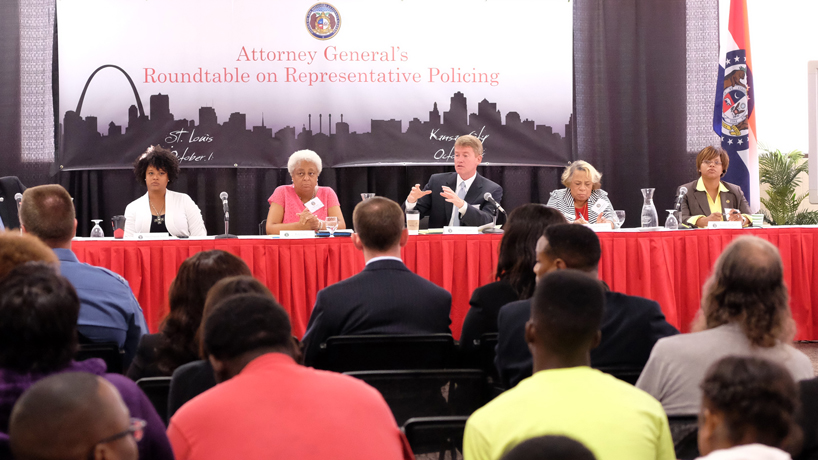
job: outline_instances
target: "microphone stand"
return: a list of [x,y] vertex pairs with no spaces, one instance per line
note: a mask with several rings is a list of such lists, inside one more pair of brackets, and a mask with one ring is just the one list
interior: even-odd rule
[[503,234],[505,230],[496,228],[496,222],[499,214],[499,210],[495,207],[493,215],[493,219],[491,227],[483,229],[483,234]]
[[215,236],[215,239],[234,239],[238,237],[235,235],[229,234],[228,230],[229,228],[229,212],[226,208],[224,211],[224,221],[225,229],[224,234]]

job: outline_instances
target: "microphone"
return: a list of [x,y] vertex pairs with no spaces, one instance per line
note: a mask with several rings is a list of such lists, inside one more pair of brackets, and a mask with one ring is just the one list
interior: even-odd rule
[[689,190],[685,187],[683,186],[679,188],[679,193],[675,201],[675,204],[674,209],[679,212],[683,198],[688,191]]
[[22,198],[22,194],[20,193],[16,193],[14,197],[14,198],[18,205],[21,203]]
[[503,208],[493,197],[489,192],[486,192],[483,197],[484,199],[485,200],[493,204],[497,209],[505,214],[506,214],[505,210]]
[[222,191],[219,196],[222,201],[224,213],[228,213],[229,209],[228,208],[228,196],[227,192]]

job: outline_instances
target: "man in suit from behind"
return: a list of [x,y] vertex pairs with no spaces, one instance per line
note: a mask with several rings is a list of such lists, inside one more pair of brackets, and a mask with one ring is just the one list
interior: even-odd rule
[[8,176],[4,177],[0,177],[0,232],[7,228],[20,228],[17,205],[15,195],[19,193],[21,194],[27,189],[16,176]]
[[377,197],[358,203],[353,213],[354,233],[351,238],[355,247],[363,252],[366,266],[362,272],[352,277],[327,287],[319,292],[303,339],[305,348],[305,363],[311,366],[314,362],[321,346],[329,337],[350,335],[450,333],[451,294],[433,283],[411,272],[401,260],[401,248],[406,244],[408,237],[403,210],[395,202],[383,197]]
[[[652,300],[611,291],[605,286],[605,310],[600,328],[602,335],[600,345],[591,351],[591,365],[596,368],[616,368],[641,369],[645,365],[656,342],[663,337],[678,334],[678,330],[667,322],[658,303]],[[534,268],[538,282],[548,273],[566,269],[575,269],[594,279],[598,279],[598,266],[601,255],[601,246],[595,232],[584,226],[568,224],[550,225],[538,241],[536,247],[537,262]],[[498,340],[496,364],[503,382],[509,389],[532,373],[532,357],[525,339],[525,325],[530,315],[531,299],[509,303],[502,307],[498,316]]]
[[479,226],[492,222],[496,207],[484,198],[485,193],[489,192],[496,202],[501,202],[503,192],[502,187],[477,173],[477,166],[481,163],[483,156],[482,142],[476,137],[471,135],[464,135],[457,138],[454,148],[455,157],[454,162],[456,172],[435,174],[431,176],[428,182],[421,191],[419,184],[415,184],[405,202],[406,211],[417,209],[420,213],[420,218],[429,216],[429,228],[441,228],[445,226]]

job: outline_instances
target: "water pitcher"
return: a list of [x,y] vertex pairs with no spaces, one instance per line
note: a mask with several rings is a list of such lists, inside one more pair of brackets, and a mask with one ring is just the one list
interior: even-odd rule
[[653,196],[655,189],[653,188],[646,188],[641,190],[644,200],[641,216],[641,226],[644,228],[658,227],[658,216],[657,211],[653,202]]

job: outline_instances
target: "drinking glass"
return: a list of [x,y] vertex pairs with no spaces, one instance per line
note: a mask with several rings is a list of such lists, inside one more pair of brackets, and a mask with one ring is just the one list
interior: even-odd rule
[[665,224],[665,228],[671,230],[677,230],[678,228],[678,221],[676,217],[675,216],[675,209],[670,209],[672,210],[666,210],[669,214],[666,220]]
[[614,213],[615,216],[614,221],[615,224],[617,229],[621,228],[625,221],[626,216],[626,212],[623,210],[615,210]]
[[374,197],[375,195],[375,193],[361,193],[362,200],[365,201]]
[[339,224],[338,221],[337,217],[332,216],[328,216],[325,222],[326,226],[326,229],[330,232],[330,236],[334,238],[334,233],[337,229]]
[[95,224],[91,231],[90,236],[92,238],[104,238],[104,233],[102,229],[99,225],[99,223],[103,221],[101,220],[94,219],[91,221]]

